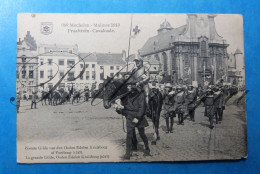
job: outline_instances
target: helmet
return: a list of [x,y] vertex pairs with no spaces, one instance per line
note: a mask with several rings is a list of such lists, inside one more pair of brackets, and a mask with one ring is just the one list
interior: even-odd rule
[[176,90],[182,90],[182,87],[178,85],[177,87],[176,85]]
[[165,86],[165,88],[172,88],[172,85],[169,83],[168,82]]
[[138,56],[134,58],[134,61],[143,61],[143,59],[139,56]]

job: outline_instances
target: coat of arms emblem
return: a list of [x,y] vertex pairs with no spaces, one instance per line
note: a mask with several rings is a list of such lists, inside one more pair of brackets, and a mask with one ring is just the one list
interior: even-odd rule
[[45,35],[51,34],[53,30],[53,23],[51,22],[42,22],[41,25],[41,33]]

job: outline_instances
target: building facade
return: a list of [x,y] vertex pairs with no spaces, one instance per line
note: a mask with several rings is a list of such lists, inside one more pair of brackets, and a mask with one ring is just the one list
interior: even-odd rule
[[227,72],[226,63],[226,59],[228,58],[227,51],[228,44],[226,42],[216,31],[214,19],[217,15],[197,14],[188,14],[186,24],[177,28],[173,28],[168,21],[165,20],[157,31],[158,33],[156,36],[149,38],[142,48],[139,51],[140,56],[144,58],[144,60],[157,60],[158,72],[162,72],[172,80],[170,82],[177,83],[178,79],[183,79],[186,84],[202,85],[208,82],[214,83],[221,78],[225,78]]
[[[45,44],[38,46],[38,56],[39,64],[38,73],[39,83],[41,87],[45,89],[46,88],[50,89],[53,88],[61,79],[61,81],[57,87],[58,89],[68,87],[73,84],[73,78],[75,77],[79,70],[77,62],[78,60],[78,46],[76,45],[59,45],[53,44],[51,45]],[[64,74],[67,73],[66,75]]]
[[229,54],[229,57],[227,61],[228,68],[228,72],[227,81],[228,82],[231,84],[236,85],[240,87],[244,87],[245,85],[245,71],[244,56],[242,52],[238,49],[235,49],[237,50],[233,53]]
[[[57,88],[69,89],[73,86],[75,89],[80,90],[84,89],[87,85],[90,89],[96,90],[101,85],[108,76],[113,77],[125,64],[125,60],[124,62],[121,53],[78,53],[78,45],[45,45],[39,45],[39,84],[44,88],[52,89],[60,80],[60,82]],[[116,77],[120,77],[119,73]]]
[[[85,61],[81,61],[80,66],[82,70],[84,66],[84,62],[85,62],[85,71],[80,79],[81,88],[85,85],[89,86],[90,89],[97,89],[103,84],[104,80],[108,77],[120,78],[122,77],[121,73],[117,73],[121,71],[124,66],[125,68],[126,63],[123,59],[123,54],[119,53],[79,53],[80,59],[82,59]],[[84,84],[83,86],[81,85]]]
[[26,35],[22,41],[19,37],[19,41],[17,43],[17,65],[16,69],[17,79],[16,77],[17,90],[21,92],[22,96],[26,95],[28,97],[32,96],[32,92],[37,90],[39,82],[38,81],[38,63],[37,50],[37,46],[36,42],[32,36],[31,35],[29,31],[28,31]]

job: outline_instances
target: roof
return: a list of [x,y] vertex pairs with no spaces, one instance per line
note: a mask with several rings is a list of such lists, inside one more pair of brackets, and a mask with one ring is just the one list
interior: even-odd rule
[[[186,24],[177,28],[172,28],[169,22],[165,21],[161,24],[159,29],[157,30],[158,34],[148,39],[140,51],[140,55],[143,57],[148,55],[153,54],[167,50],[172,49],[176,43],[180,42],[184,42],[188,43],[193,42],[198,42],[200,41],[199,37],[205,37],[209,39],[208,42],[211,44],[220,44],[225,46],[229,46],[228,45],[224,39],[216,32],[214,17],[217,15],[201,14],[197,14],[195,15],[188,15],[187,22]],[[215,28],[210,28],[213,26]]]
[[234,54],[244,54],[237,48]]
[[30,48],[30,50],[35,50],[33,51],[37,50],[37,45],[35,40],[34,37],[31,36],[30,31],[27,31],[27,32],[26,36],[25,36],[23,41],[20,40],[20,38],[19,38],[19,42],[17,42],[17,45],[20,45],[24,43],[22,42],[26,42],[26,43]]
[[135,54],[130,54],[132,55],[128,55],[130,56],[125,59],[128,59],[128,62],[133,62],[136,56]]
[[58,56],[73,57],[77,57],[77,54],[75,53],[70,53],[66,51],[67,52],[63,51],[50,51],[52,52],[47,52],[39,54],[39,56]]
[[183,25],[183,26],[176,28],[173,29],[166,32],[161,33],[153,37],[149,38],[142,48],[140,52],[141,56],[151,53],[161,50],[169,48],[170,44],[175,41],[176,36],[183,34],[184,34],[185,30],[186,32],[187,25]]
[[17,56],[18,58],[23,57],[32,57],[30,58],[38,56],[36,52],[28,51],[29,50],[24,51],[22,50],[18,50],[17,52]]
[[158,30],[168,29],[170,29],[168,30],[173,29],[169,22],[165,19],[165,20],[161,25],[160,23],[160,28]]
[[97,62],[97,58],[95,54],[91,53],[79,53],[79,57],[81,57],[78,59],[82,59],[80,58],[84,59],[85,62]]
[[95,53],[95,54],[97,58],[97,63],[100,65],[124,65],[126,64],[125,61],[124,61],[121,53]]

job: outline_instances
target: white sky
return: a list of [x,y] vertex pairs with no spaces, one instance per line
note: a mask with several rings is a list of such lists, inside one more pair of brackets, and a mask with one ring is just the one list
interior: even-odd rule
[[[28,29],[38,44],[42,43],[43,44],[78,44],[79,52],[114,52],[121,53],[123,49],[127,51],[128,47],[128,40],[130,29],[131,14],[37,14],[33,18],[31,14],[18,14],[17,35],[17,41],[20,36],[22,40],[25,36]],[[137,53],[137,50],[142,47],[149,37],[155,36],[160,25],[165,19],[170,22],[173,28],[175,28],[186,24],[187,14],[133,14],[133,22],[132,27],[138,26],[142,31],[135,38],[131,40],[131,46],[130,53]],[[219,35],[226,39],[228,44],[231,45],[227,48],[229,53],[233,52],[238,48],[244,53],[243,32],[243,25],[242,16],[238,15],[218,15],[215,18],[216,29]],[[67,28],[61,26],[62,23],[83,23],[92,25],[96,23],[110,24],[111,23],[119,23],[121,27],[114,28],[115,32],[113,33],[76,33],[72,34],[67,32]],[[45,35],[41,34],[41,22],[53,22],[53,32],[49,35]],[[93,29],[93,26],[88,29]]]

